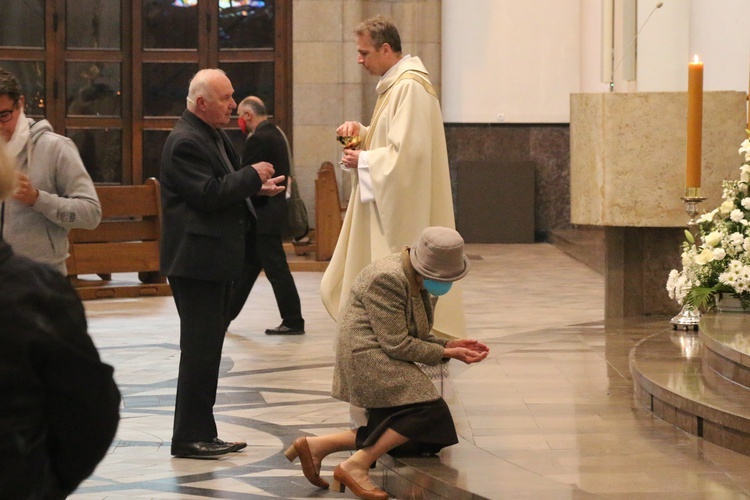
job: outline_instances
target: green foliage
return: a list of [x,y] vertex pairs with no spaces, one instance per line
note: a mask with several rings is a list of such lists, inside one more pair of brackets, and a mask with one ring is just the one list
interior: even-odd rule
[[685,297],[685,303],[690,305],[697,309],[705,312],[715,306],[717,298],[721,298],[722,294],[731,294],[735,291],[730,286],[720,283],[719,283],[711,287],[699,286],[692,287]]

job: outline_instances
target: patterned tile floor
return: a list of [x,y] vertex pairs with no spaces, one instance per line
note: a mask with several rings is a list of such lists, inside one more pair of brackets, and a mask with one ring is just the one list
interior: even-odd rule
[[[526,245],[468,245],[466,252],[472,259],[472,271],[463,282],[469,335],[487,342],[493,351],[485,363],[469,366],[452,364],[453,392],[449,400],[463,444],[442,452],[441,459],[419,459],[414,466],[445,477],[486,498],[750,498],[750,459],[690,436],[651,416],[634,401],[626,355],[637,340],[668,326],[665,318],[642,318],[606,324],[603,320],[603,277],[547,244]],[[281,337],[263,335],[264,329],[280,322],[269,283],[261,277],[242,315],[231,325],[225,344],[216,414],[222,439],[247,439],[248,449],[216,460],[173,459],[169,449],[178,359],[178,320],[171,297],[91,301],[86,303],[90,331],[104,359],[113,366],[123,396],[122,421],[111,452],[70,499],[167,499],[222,498],[241,499],[354,498],[349,491],[344,494],[314,488],[303,477],[298,464],[288,464],[282,453],[295,436],[320,434],[350,427],[349,406],[330,397],[335,326],[321,305],[318,290],[321,273],[295,272],[307,325],[305,336]],[[322,476],[330,476],[341,455],[324,460]]]

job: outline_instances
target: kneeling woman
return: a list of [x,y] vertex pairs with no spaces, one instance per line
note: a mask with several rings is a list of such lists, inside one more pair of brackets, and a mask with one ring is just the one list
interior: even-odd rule
[[332,396],[367,410],[368,424],[357,429],[318,437],[298,438],[285,454],[290,461],[299,456],[305,476],[311,483],[322,488],[329,486],[319,475],[321,462],[327,454],[347,450],[358,450],[334,469],[333,488],[343,492],[347,486],[358,497],[366,499],[387,499],[388,494],[374,485],[369,477],[370,466],[383,454],[402,455],[434,454],[444,447],[458,442],[449,408],[429,379],[414,362],[435,365],[453,358],[468,363],[480,362],[487,357],[489,350],[483,343],[469,339],[449,340],[437,338],[430,333],[437,296],[447,292],[452,282],[463,278],[469,270],[469,260],[463,253],[463,239],[454,229],[431,227],[424,230],[416,244],[397,253],[374,262],[362,271],[353,284],[348,301],[340,317]]

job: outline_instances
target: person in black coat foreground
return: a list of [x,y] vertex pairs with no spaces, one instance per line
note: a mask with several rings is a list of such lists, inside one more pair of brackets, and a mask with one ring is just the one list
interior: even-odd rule
[[[68,280],[52,267],[15,254],[10,246],[0,238],[0,401],[0,498],[59,499],[67,497],[90,475],[109,449],[118,427],[120,394],[113,377],[113,368],[102,362],[88,333],[83,305]],[[13,189],[13,167],[0,140],[0,200],[8,197]]]

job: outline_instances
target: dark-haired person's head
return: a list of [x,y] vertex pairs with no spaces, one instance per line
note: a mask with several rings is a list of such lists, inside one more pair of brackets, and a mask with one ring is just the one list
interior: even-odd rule
[[16,128],[19,119],[22,115],[25,102],[19,81],[14,74],[0,67],[0,136],[9,142]]

